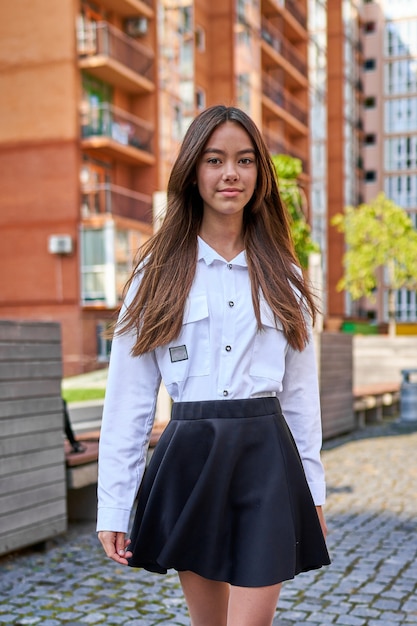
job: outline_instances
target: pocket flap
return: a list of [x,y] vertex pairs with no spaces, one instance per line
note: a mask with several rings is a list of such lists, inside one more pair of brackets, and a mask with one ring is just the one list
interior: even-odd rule
[[208,317],[208,305],[207,298],[205,294],[200,294],[198,295],[194,295],[191,297],[187,298],[184,315],[183,324],[192,323]]

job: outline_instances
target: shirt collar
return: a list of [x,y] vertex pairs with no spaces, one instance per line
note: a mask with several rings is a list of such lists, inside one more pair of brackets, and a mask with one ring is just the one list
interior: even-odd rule
[[[204,241],[199,235],[198,237],[198,260],[204,260],[207,265],[211,265],[214,261],[218,261],[225,264],[229,262],[227,261]],[[243,251],[230,261],[230,265],[231,264],[243,267],[247,267],[246,253]]]

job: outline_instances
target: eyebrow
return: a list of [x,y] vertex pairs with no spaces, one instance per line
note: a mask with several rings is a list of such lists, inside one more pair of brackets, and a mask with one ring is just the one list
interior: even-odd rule
[[[204,150],[203,151],[202,155],[209,153],[219,154],[221,155],[225,154],[225,151],[215,148],[211,148],[209,147]],[[255,155],[255,151],[254,149],[250,147],[250,148],[240,150],[235,153],[239,155],[244,154],[251,153]]]

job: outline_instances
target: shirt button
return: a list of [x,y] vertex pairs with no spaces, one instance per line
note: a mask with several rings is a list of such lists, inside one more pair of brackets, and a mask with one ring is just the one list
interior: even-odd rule
[[230,345],[227,345],[225,348],[226,351],[228,352],[232,351],[230,350],[232,349]]
[[230,271],[232,268],[232,264],[228,264],[227,266]]
[[224,397],[228,396],[228,391],[226,390],[223,391],[223,395]]
[[228,305],[230,306],[228,307],[233,307],[234,306],[234,302],[233,301],[229,301]]

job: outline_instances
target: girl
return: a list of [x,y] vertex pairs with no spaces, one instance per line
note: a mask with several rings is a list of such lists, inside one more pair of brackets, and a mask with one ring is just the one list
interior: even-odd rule
[[[98,532],[106,554],[117,562],[162,573],[173,567],[178,571],[193,626],[271,626],[282,581],[329,563],[325,542],[326,527],[322,510],[325,495],[324,474],[320,458],[321,428],[317,374],[311,332],[316,307],[294,256],[287,214],[280,200],[273,165],[259,130],[245,113],[234,107],[214,106],[201,113],[189,127],[169,180],[167,211],[162,227],[142,249],[118,321],[113,343],[100,442]],[[172,417],[158,444],[142,481],[161,377],[173,401]],[[131,509],[139,488],[138,504],[130,540],[126,538]]]

